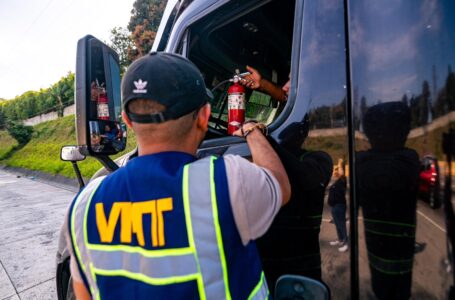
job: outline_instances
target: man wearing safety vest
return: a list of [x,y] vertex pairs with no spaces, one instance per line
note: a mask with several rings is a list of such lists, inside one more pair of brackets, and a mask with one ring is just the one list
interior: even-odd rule
[[201,73],[190,61],[178,55],[153,52],[134,62],[128,69],[122,82],[123,119],[137,136],[139,156],[108,176],[95,179],[74,199],[67,216],[67,239],[71,256],[71,270],[76,298],[84,299],[267,299],[269,294],[254,240],[265,233],[279,210],[290,198],[290,185],[282,164],[262,133],[263,125],[252,122],[245,124],[234,134],[245,137],[251,151],[254,164],[238,156],[196,158],[195,154],[208,128],[210,112],[209,97]]

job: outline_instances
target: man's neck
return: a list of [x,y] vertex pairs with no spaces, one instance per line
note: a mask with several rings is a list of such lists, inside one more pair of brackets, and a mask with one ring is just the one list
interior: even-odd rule
[[175,144],[161,144],[145,145],[139,142],[138,143],[138,155],[140,156],[154,154],[162,152],[180,152],[187,153],[191,155],[196,155],[197,147],[195,147],[186,142]]

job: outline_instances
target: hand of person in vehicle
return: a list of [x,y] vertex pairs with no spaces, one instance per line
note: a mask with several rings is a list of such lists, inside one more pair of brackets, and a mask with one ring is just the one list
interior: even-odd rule
[[251,74],[244,77],[239,83],[250,89],[257,90],[264,92],[270,95],[274,99],[278,101],[283,102],[287,101],[287,96],[284,90],[266,79],[262,78],[262,75],[257,70],[250,66],[246,66],[246,68]]
[[280,186],[283,200],[282,205],[283,206],[290,200],[291,190],[289,179],[282,163],[280,159],[260,129],[259,123],[253,122],[248,122],[241,125],[241,129],[236,130],[232,135],[243,137],[245,137],[251,152],[253,163],[270,171],[277,180]]
[[262,77],[260,73],[255,69],[249,66],[246,66],[246,68],[251,74],[244,77],[239,83],[251,89],[259,89],[261,86]]

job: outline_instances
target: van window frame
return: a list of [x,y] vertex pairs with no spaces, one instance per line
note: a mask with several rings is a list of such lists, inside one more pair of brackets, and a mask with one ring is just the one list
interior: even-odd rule
[[[176,21],[165,51],[175,53],[182,48],[181,54],[186,57],[188,56],[188,48],[189,38],[191,34],[191,26],[196,22],[204,18],[217,9],[232,2],[232,0],[223,1],[205,1],[201,4],[200,2],[193,2]],[[295,4],[291,59],[291,68],[290,72],[291,78],[291,88],[288,102],[279,116],[273,121],[269,127],[269,131],[272,136],[277,136],[279,132],[278,128],[283,128],[291,112],[296,101],[298,87],[297,86],[300,63],[300,48],[302,40],[304,7],[304,0],[294,0]],[[211,148],[221,146],[228,146],[234,144],[245,143],[245,140],[237,137],[225,136],[204,141],[200,148]],[[251,2],[249,9],[243,11],[238,17],[245,15],[272,1],[273,0],[258,0]]]

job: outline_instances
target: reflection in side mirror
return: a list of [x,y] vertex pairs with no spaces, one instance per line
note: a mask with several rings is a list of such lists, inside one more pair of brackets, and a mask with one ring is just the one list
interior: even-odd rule
[[81,161],[85,159],[85,157],[84,155],[80,153],[79,148],[76,146],[65,146],[61,148],[60,159],[63,161],[70,161],[72,162]]
[[111,48],[92,36],[88,35],[78,41],[77,54],[76,79],[76,126],[78,145],[84,155],[91,155],[95,156],[106,155],[112,155],[122,151],[126,148],[126,127],[121,118],[120,77],[120,69],[118,55]]
[[275,291],[275,300],[312,299],[322,299],[320,300],[330,299],[330,294],[326,286],[320,282],[310,278],[302,276],[292,275],[282,275],[277,281]]

